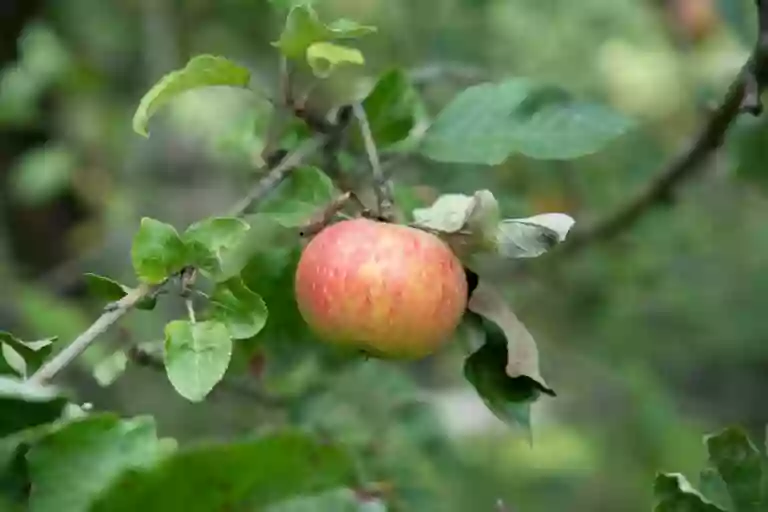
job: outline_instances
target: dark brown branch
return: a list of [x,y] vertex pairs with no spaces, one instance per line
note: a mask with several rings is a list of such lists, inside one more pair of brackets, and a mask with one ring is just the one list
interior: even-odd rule
[[729,88],[723,100],[711,115],[699,134],[670,161],[645,188],[611,214],[590,228],[572,233],[566,241],[554,252],[562,254],[575,252],[593,242],[610,240],[631,227],[651,208],[665,203],[679,184],[701,170],[706,162],[721,146],[729,129],[743,111],[757,115],[762,111],[760,96],[768,84],[768,0],[756,0],[759,11],[759,37],[753,53]]

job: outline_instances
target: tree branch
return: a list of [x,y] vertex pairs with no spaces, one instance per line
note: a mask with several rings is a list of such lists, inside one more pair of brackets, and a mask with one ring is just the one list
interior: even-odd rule
[[726,133],[741,113],[746,112],[757,116],[762,110],[760,95],[768,84],[768,0],[755,0],[759,10],[759,36],[754,51],[726,93],[724,98],[697,136],[662,168],[655,178],[633,197],[614,212],[584,231],[576,231],[554,252],[559,254],[572,253],[594,242],[609,240],[631,227],[651,208],[665,203],[678,185],[701,170],[706,160],[716,152],[724,141]]
[[[167,281],[158,285],[142,285],[133,290],[117,302],[109,306],[101,316],[84,332],[71,343],[47,362],[34,374],[28,380],[37,384],[42,384],[52,379],[68,366],[92,344],[96,339],[136,306],[140,301],[157,293],[166,285]],[[293,152],[288,154],[273,166],[267,173],[249,192],[244,198],[233,206],[229,212],[229,216],[241,216],[254,204],[264,199],[292,170],[323,145],[325,141],[325,136],[319,136],[308,140]]]
[[360,103],[353,104],[353,112],[359,124],[367,155],[373,175],[374,187],[378,205],[378,215],[387,220],[391,220],[395,217],[393,211],[394,206],[392,186],[391,182],[384,175],[376,146],[366,112]]

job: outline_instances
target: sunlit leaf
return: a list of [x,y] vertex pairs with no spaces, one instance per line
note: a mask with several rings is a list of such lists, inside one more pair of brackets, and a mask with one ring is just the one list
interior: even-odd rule
[[140,228],[134,237],[131,252],[131,257],[134,269],[139,279],[147,283],[154,284],[160,283],[184,267],[187,259],[187,253],[185,245],[174,227],[156,220],[144,217],[141,221]]
[[283,431],[254,439],[225,444],[210,444],[179,451],[153,467],[126,473],[95,503],[90,512],[167,512],[171,510],[183,510],[187,512],[207,512],[234,507],[245,510],[265,510],[268,506],[298,495],[319,493],[329,489],[351,485],[355,477],[354,466],[345,449],[326,443],[321,443],[301,432]]
[[190,90],[203,87],[218,86],[229,86],[243,88],[248,87],[250,80],[250,73],[248,69],[222,57],[210,55],[200,55],[191,59],[184,68],[172,72],[166,75],[147,92],[142,99],[133,118],[133,128],[139,135],[148,136],[148,124],[150,119],[159,109],[179,95]]
[[232,354],[232,342],[227,328],[222,322],[210,321],[193,323],[176,319],[165,326],[165,362],[166,372],[171,383],[180,395],[192,402],[198,402],[204,399],[213,388],[223,377],[228,367]]
[[323,207],[329,203],[337,196],[338,192],[330,178],[318,168],[309,166],[303,166],[294,170],[284,182],[280,184],[273,195],[261,204],[259,209],[260,213],[269,217],[284,227],[297,227],[305,224]]
[[328,42],[319,42],[311,44],[307,49],[306,58],[315,75],[321,78],[328,78],[336,68],[342,65],[363,65],[365,61],[362,52],[357,49]]

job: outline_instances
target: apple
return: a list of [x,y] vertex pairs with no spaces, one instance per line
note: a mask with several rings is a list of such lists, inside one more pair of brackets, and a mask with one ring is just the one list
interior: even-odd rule
[[303,250],[296,272],[295,295],[300,313],[312,331],[322,340],[339,346],[358,349],[376,357],[395,359],[417,359],[432,354],[447,342],[460,322],[467,304],[467,282],[462,264],[445,242],[430,233],[406,226],[360,218],[340,222],[325,228],[312,239]]

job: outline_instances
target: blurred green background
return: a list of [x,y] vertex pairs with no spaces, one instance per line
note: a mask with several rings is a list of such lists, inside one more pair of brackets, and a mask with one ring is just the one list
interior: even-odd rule
[[[374,362],[339,375],[314,365],[310,355],[283,366],[265,363],[273,389],[301,387],[305,379],[331,379],[323,392],[285,407],[226,389],[217,390],[205,404],[191,405],[175,394],[162,371],[133,367],[112,386],[99,386],[90,369],[116,344],[158,340],[166,321],[179,313],[178,305],[164,303],[154,314],[134,313],[66,375],[65,383],[98,409],[157,416],[161,432],[187,443],[210,438],[229,438],[283,421],[319,426],[356,448],[374,480],[389,483],[402,511],[496,511],[500,499],[508,511],[649,511],[655,471],[696,471],[705,457],[701,435],[735,422],[747,426],[760,440],[768,417],[762,392],[768,388],[768,258],[768,197],[768,125],[764,119],[744,118],[732,129],[723,148],[701,172],[619,238],[595,242],[579,252],[495,270],[516,311],[540,343],[543,374],[560,396],[542,399],[534,408],[534,444],[493,417],[461,376],[462,348],[453,346],[426,362],[406,366]],[[164,112],[147,141],[131,131],[131,118],[141,96],[160,77],[199,53],[223,54],[250,67],[268,90],[275,84],[279,59],[270,44],[280,33],[284,16],[265,0],[3,0],[0,15],[0,328],[31,338],[57,335],[68,341],[87,326],[102,307],[84,291],[82,273],[94,272],[130,281],[130,242],[142,215],[181,225],[225,209],[252,178],[250,162],[260,151],[268,107],[235,92],[216,90],[188,93]],[[417,158],[403,159],[393,176],[404,191],[427,202],[438,193],[492,189],[508,217],[551,211],[569,212],[582,228],[610,213],[647,182],[691,135],[747,57],[754,40],[754,0],[319,0],[315,6],[325,17],[342,16],[379,27],[377,35],[362,40],[368,79],[395,65],[408,69],[422,94],[427,113],[432,116],[458,91],[481,80],[525,75],[560,84],[582,97],[607,103],[639,121],[638,127],[598,154],[566,162],[536,161],[517,156],[496,167],[440,165]],[[326,87],[318,102],[341,103],[352,92],[343,77]]]

